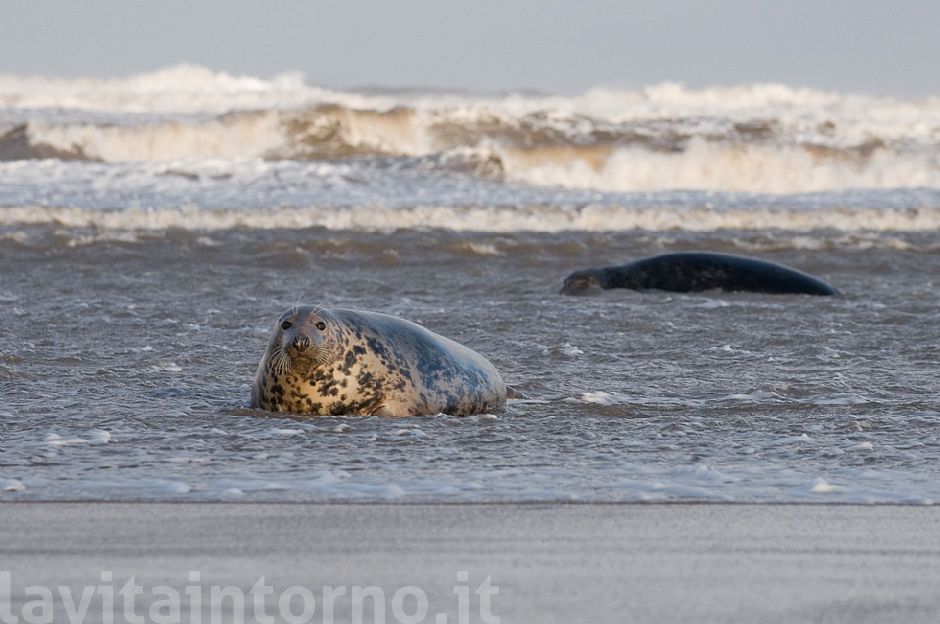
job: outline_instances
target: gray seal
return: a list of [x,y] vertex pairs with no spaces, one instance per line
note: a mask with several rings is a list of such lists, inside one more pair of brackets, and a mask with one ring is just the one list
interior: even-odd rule
[[466,415],[490,412],[504,407],[507,390],[499,372],[489,361],[475,351],[408,321],[381,313],[343,309],[328,309],[317,306],[300,306],[285,311],[275,324],[270,342],[254,378],[251,407],[277,412],[324,415],[371,415],[402,416],[439,414]]
[[777,294],[838,295],[839,291],[823,281],[792,268],[752,257],[710,252],[684,252],[658,255],[640,259],[624,265],[575,271],[566,277],[560,294],[588,294],[606,289],[619,288],[642,290],[654,289],[677,292],[695,292],[711,290],[742,291]]

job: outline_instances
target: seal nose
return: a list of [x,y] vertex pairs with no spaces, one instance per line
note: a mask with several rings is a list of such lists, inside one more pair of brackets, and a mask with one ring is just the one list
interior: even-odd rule
[[298,336],[293,340],[293,345],[298,351],[302,351],[306,350],[309,346],[310,342],[308,337],[304,336]]

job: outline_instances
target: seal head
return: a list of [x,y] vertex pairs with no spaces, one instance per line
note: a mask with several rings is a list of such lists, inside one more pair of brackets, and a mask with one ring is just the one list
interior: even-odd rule
[[565,278],[560,294],[573,295],[582,295],[597,294],[604,290],[611,288],[610,283],[610,275],[603,269],[584,269],[573,272]]
[[278,375],[283,376],[292,373],[302,375],[307,373],[313,368],[327,364],[333,359],[336,351],[336,322],[327,311],[317,308],[311,308],[301,313],[300,309],[294,308],[284,312],[276,323],[269,347],[269,352],[272,368]]

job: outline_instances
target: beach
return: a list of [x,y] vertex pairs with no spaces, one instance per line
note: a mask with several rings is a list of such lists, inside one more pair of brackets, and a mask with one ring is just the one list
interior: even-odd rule
[[[940,112],[935,99],[841,93],[763,83],[691,88],[674,83],[596,88],[577,94],[316,86],[294,73],[265,78],[179,64],[127,77],[0,76],[0,621],[108,621],[142,621],[123,610],[130,596],[152,621],[211,621],[212,612],[233,621],[448,622],[901,622],[933,621],[938,608],[940,453],[937,370],[940,320]],[[412,321],[481,353],[513,389],[504,409],[463,417],[440,414],[399,418],[276,414],[250,408],[251,382],[283,311],[299,304],[381,312]],[[570,272],[687,250],[743,255],[791,267],[834,286],[839,296],[613,289],[578,298],[558,292]]]
[[[238,587],[247,595],[261,576],[269,586],[266,614],[277,613],[277,600],[290,586],[303,585],[320,599],[324,586],[348,591],[335,602],[335,622],[350,622],[353,586],[382,588],[387,622],[397,621],[390,600],[400,587],[415,586],[428,596],[428,622],[445,613],[448,622],[458,622],[460,588],[469,588],[470,622],[482,622],[489,614],[507,622],[853,622],[930,622],[937,612],[940,562],[936,509],[904,506],[531,504],[476,505],[288,504],[61,504],[3,504],[0,508],[3,569],[12,573],[12,612],[23,609],[22,588],[31,583],[74,587],[112,585],[119,589],[133,576],[142,589],[135,613],[146,614],[154,601],[152,587],[167,584],[183,597],[182,615],[189,613],[186,585],[208,595],[211,585]],[[481,614],[478,590],[487,579],[499,592],[490,594],[492,610]],[[99,621],[101,600],[91,601],[89,621]],[[374,621],[373,602],[368,603],[363,621]],[[310,622],[324,621],[321,601]],[[109,571],[114,583],[101,583],[100,572]],[[256,613],[249,608],[243,621],[252,622]],[[199,572],[199,583],[189,581],[192,571]],[[416,612],[410,603],[403,612],[410,616]]]

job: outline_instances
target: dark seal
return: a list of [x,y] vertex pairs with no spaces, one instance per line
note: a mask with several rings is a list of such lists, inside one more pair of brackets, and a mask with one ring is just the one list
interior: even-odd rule
[[439,414],[466,415],[490,412],[504,407],[507,390],[499,372],[489,361],[475,351],[406,320],[374,312],[304,306],[285,311],[275,324],[269,345],[256,373],[252,389],[251,407],[277,412],[324,415],[373,415],[402,416]]
[[739,291],[779,294],[838,295],[839,291],[823,281],[792,268],[760,259],[737,255],[707,252],[687,252],[666,254],[643,258],[621,266],[587,269],[573,272],[566,278],[560,293],[569,295],[586,294],[606,289],[621,288],[637,290],[658,290],[678,292],[695,292],[712,290]]

